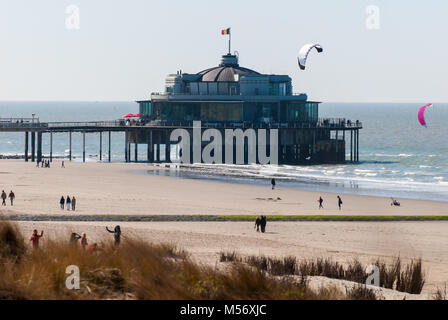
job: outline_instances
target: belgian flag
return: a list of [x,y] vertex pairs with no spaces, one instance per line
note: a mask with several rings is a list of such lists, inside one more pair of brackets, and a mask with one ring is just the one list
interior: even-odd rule
[[230,28],[226,28],[228,29],[224,29],[221,31],[222,35],[230,35]]

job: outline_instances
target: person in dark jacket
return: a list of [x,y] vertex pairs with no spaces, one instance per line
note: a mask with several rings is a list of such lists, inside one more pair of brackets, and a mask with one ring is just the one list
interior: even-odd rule
[[117,225],[112,232],[106,225],[106,230],[109,232],[114,234],[115,245],[119,245],[120,244],[121,236],[121,229],[119,225]]
[[338,201],[338,205],[340,211],[342,206],[342,201],[340,196],[338,195],[337,197]]
[[60,201],[60,206],[62,210],[64,209],[65,201],[64,197],[62,195]]
[[322,197],[319,197],[318,201],[319,205],[319,209],[321,209],[322,208],[323,210],[323,201]]
[[274,189],[276,184],[275,180],[273,177],[271,180],[272,189]]
[[71,200],[72,211],[75,211],[76,205],[76,198],[73,196]]
[[66,207],[69,212],[71,205],[71,200],[69,196],[67,196],[66,199]]
[[264,233],[265,231],[266,226],[267,222],[267,220],[266,216],[261,216],[261,223],[260,221],[261,232]]
[[256,229],[257,232],[261,231],[259,230],[261,223],[261,217],[257,217],[255,221],[254,229],[255,227]]
[[4,190],[2,190],[1,197],[2,201],[2,205],[5,206],[6,206],[6,200],[7,196]]
[[13,206],[14,198],[15,200],[15,195],[13,191],[11,190],[9,195],[8,197],[10,198],[11,206]]

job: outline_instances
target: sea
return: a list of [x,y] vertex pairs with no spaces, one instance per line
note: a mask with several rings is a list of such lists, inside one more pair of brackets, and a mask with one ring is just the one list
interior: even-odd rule
[[[233,183],[269,185],[271,177],[275,177],[278,187],[296,188],[316,191],[429,200],[448,201],[448,103],[436,103],[425,112],[427,127],[421,126],[417,119],[418,109],[427,102],[419,103],[322,103],[319,108],[319,118],[343,118],[362,121],[363,128],[360,132],[360,164],[349,164],[293,166],[287,165],[274,166],[250,165],[245,166],[229,165],[207,165],[173,166],[166,170],[151,170],[149,165],[146,174],[168,175],[188,179],[205,179]],[[41,122],[52,121],[91,121],[120,119],[125,113],[138,113],[138,105],[134,102],[19,102],[0,102],[0,118],[30,118],[33,113]],[[24,133],[0,133],[0,155],[7,156],[24,155]],[[112,133],[111,152],[113,162],[124,162],[124,133]],[[89,133],[86,139],[86,149],[87,161],[99,162],[99,134]],[[53,134],[53,156],[65,158],[68,154],[68,133]],[[73,134],[72,139],[74,161],[82,161],[82,134]],[[43,147],[44,156],[49,154],[49,136],[44,134]],[[107,135],[103,135],[103,160],[107,157]],[[146,148],[140,147],[139,152],[140,159],[146,159]],[[347,142],[347,156],[349,159],[349,146]]]

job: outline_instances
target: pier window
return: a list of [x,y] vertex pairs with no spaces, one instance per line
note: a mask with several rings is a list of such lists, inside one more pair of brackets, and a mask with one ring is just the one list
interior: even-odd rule
[[300,103],[284,102],[281,109],[281,117],[282,121],[291,122],[317,122],[318,114],[318,104],[313,102]]
[[150,117],[151,115],[151,102],[149,101],[142,101],[144,102],[140,102],[140,107],[139,109],[140,117]]

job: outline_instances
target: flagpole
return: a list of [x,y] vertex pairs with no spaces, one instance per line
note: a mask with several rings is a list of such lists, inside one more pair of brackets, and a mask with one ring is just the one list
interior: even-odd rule
[[231,53],[231,32],[229,32],[229,56]]

